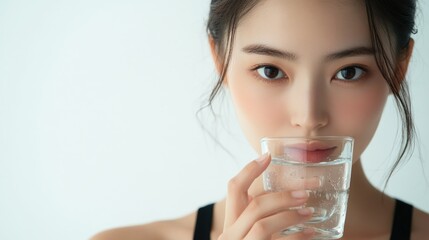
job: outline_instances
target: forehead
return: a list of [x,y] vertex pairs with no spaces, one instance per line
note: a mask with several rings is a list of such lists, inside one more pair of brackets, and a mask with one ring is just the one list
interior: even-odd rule
[[355,46],[371,46],[371,41],[365,5],[364,0],[261,0],[254,8],[241,19],[238,25],[236,33],[236,44],[242,45],[259,43],[287,49],[295,52],[301,55],[310,54],[324,54],[329,53],[335,50],[347,48]]

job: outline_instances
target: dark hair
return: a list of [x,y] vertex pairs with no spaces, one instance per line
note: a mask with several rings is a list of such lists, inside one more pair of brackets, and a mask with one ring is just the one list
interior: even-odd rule
[[[415,139],[415,130],[413,122],[409,90],[405,75],[398,66],[398,61],[406,55],[409,45],[410,37],[412,33],[416,33],[415,26],[416,0],[365,0],[367,14],[373,48],[375,49],[375,56],[377,64],[393,95],[403,124],[401,145],[398,157],[387,177],[386,184],[401,160],[409,158],[414,147]],[[215,98],[221,90],[230,59],[237,26],[241,18],[253,8],[258,1],[256,0],[212,0],[210,7],[210,11],[207,26],[207,31],[209,36],[214,42],[216,49],[222,68],[218,79],[210,94],[208,101],[208,106],[210,106]],[[383,33],[387,33],[387,41],[382,40]]]

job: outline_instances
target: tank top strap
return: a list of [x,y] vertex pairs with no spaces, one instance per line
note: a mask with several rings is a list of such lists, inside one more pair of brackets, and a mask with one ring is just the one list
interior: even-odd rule
[[214,203],[207,205],[198,209],[197,214],[194,232],[193,240],[210,240],[210,236],[212,225],[213,217],[213,213]]
[[394,215],[393,223],[391,233],[391,240],[409,240],[411,236],[412,217],[413,213],[413,206],[398,199],[396,201]]

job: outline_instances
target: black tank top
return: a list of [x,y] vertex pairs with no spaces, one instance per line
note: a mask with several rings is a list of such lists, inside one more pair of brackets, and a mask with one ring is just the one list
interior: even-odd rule
[[[390,240],[409,240],[411,235],[411,228],[413,208],[412,206],[400,200],[396,200],[394,215],[393,223],[392,227]],[[210,235],[212,226],[213,214],[213,210],[214,204],[209,204],[209,205],[202,207],[198,209],[196,222],[194,232],[193,240],[210,240]]]

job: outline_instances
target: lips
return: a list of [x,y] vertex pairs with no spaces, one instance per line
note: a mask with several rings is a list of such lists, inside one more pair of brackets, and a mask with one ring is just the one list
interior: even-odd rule
[[307,143],[299,144],[287,146],[284,150],[284,154],[292,160],[297,162],[308,163],[318,163],[329,160],[330,161],[329,157],[335,152],[336,146],[327,146],[323,144],[316,142],[311,142]]

